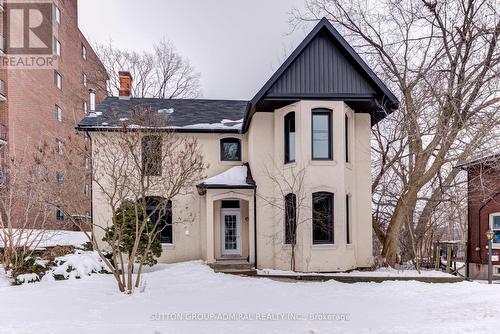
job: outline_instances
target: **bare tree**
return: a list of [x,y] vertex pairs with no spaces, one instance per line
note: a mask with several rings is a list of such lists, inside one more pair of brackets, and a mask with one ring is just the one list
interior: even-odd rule
[[[91,177],[94,194],[93,199],[110,215],[92,220],[92,235],[85,226],[90,220],[81,220],[73,201],[69,201],[65,192],[59,193],[54,204],[63,209],[71,220],[86,233],[94,248],[116,279],[119,290],[130,294],[140,285],[142,269],[147,260],[146,254],[151,254],[154,242],[168,226],[164,224],[153,224],[165,220],[170,214],[171,201],[178,196],[187,196],[195,191],[194,183],[204,177],[205,164],[196,138],[175,132],[168,125],[167,115],[141,106],[131,111],[130,117],[112,131],[92,134],[92,146]],[[133,234],[126,226],[122,209],[124,202],[133,207]],[[125,239],[133,241],[128,253],[122,252]],[[175,223],[184,223],[193,218],[179,216]],[[138,263],[138,270],[134,273],[134,263]],[[68,160],[69,169],[75,169]],[[78,177],[81,173],[75,171],[74,176]],[[106,234],[111,226],[113,232]],[[153,206],[151,198],[155,200]]]
[[50,208],[46,203],[46,198],[51,181],[47,170],[30,156],[18,156],[17,159],[9,158],[4,164],[0,179],[0,246],[3,250],[2,264],[6,270],[22,265],[23,261],[33,253],[39,245],[45,241],[45,227],[48,222]]
[[116,96],[120,88],[119,79],[117,75],[119,71],[127,70],[131,73],[134,79],[132,89],[132,96],[141,98],[149,97],[169,99],[180,98],[194,98],[200,96],[200,74],[195,71],[188,59],[181,57],[171,43],[165,40],[162,40],[153,46],[153,52],[149,52],[145,51],[141,53],[116,48],[111,42],[106,45],[102,44],[95,47],[97,53],[99,57],[104,64],[110,76],[109,85],[110,94]]
[[[295,18],[307,21],[316,20],[324,15],[340,28],[344,34],[380,75],[400,96],[401,104],[400,111],[389,116],[387,122],[400,123],[399,136],[385,135],[383,129],[374,129],[397,145],[395,149],[385,150],[378,147],[375,154],[385,152],[386,156],[375,160],[381,164],[375,167],[376,179],[375,191],[376,211],[374,218],[375,232],[383,246],[382,254],[390,265],[395,265],[401,258],[401,235],[409,232],[409,238],[415,242],[415,221],[427,201],[431,207],[439,203],[444,193],[439,185],[440,180],[447,180],[448,186],[453,183],[453,165],[469,157],[480,147],[488,144],[498,131],[500,98],[498,93],[500,54],[498,44],[500,32],[500,22],[498,10],[494,0],[408,1],[387,1],[374,4],[364,1],[308,0],[306,12],[294,11]],[[428,221],[425,216],[418,229],[423,230]],[[389,143],[383,138],[381,143]],[[384,221],[378,221],[383,216]]]

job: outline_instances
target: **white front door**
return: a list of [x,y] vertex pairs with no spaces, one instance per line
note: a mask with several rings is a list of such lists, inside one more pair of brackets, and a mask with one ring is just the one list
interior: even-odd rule
[[221,255],[233,255],[240,256],[242,255],[241,238],[241,226],[240,211],[232,209],[221,209]]

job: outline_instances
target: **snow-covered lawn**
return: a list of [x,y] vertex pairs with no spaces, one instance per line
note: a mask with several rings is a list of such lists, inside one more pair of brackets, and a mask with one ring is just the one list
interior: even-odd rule
[[[188,262],[178,264],[154,266],[146,275],[147,282],[145,292],[127,296],[117,292],[113,278],[109,275],[100,274],[64,281],[49,281],[13,287],[0,287],[0,333],[152,333],[399,333],[498,333],[498,316],[500,312],[500,285],[490,286],[476,283],[432,284],[413,282],[398,282],[346,284],[333,281],[318,283],[296,283],[280,282],[262,278],[239,277],[215,273],[200,262]],[[176,317],[242,317],[239,321],[171,320]],[[335,314],[343,321],[307,321],[310,315]],[[280,316],[300,318],[307,320],[279,320]]]
[[[80,247],[89,241],[84,232],[77,231],[55,230],[39,230],[33,229],[19,230],[13,229],[13,238],[17,241],[18,238],[22,239],[19,245],[30,245],[37,249],[43,249],[48,247],[61,246],[71,246]],[[0,247],[3,247],[3,243],[0,239]]]
[[341,276],[364,277],[434,277],[455,277],[452,275],[441,271],[429,270],[430,269],[421,270],[420,273],[416,270],[398,270],[391,268],[381,268],[371,271],[353,271],[346,273],[302,273],[290,271],[267,269],[258,270],[258,274],[264,276],[293,276],[325,276],[330,277]]

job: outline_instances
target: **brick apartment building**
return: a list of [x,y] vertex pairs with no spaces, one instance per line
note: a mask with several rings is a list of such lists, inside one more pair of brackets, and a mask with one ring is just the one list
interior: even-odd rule
[[[13,156],[25,155],[43,142],[63,147],[65,138],[74,135],[77,122],[106,96],[106,71],[78,26],[78,0],[47,0],[51,7],[48,19],[53,23],[52,52],[58,64],[49,69],[36,69],[8,68],[3,61],[0,76],[0,138],[2,160]],[[8,18],[11,1],[0,1],[1,7],[2,32],[0,40],[0,47],[5,60],[10,56]],[[82,177],[75,189],[81,189],[81,193],[74,193],[74,201],[84,201],[89,209],[81,214],[90,214],[90,181]],[[69,227],[62,212],[55,208],[49,219],[49,227],[54,228]],[[64,187],[64,177],[60,171],[53,170],[54,180]],[[74,157],[83,161],[77,163],[85,164],[85,157]],[[85,141],[80,137],[81,144],[85,146]]]

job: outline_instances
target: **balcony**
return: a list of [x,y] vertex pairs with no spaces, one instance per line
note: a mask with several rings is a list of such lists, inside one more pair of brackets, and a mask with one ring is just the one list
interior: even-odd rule
[[0,101],[6,101],[7,98],[6,87],[5,81],[4,81],[0,79]]
[[0,147],[1,147],[7,143],[7,127],[5,125],[1,124],[0,125]]

